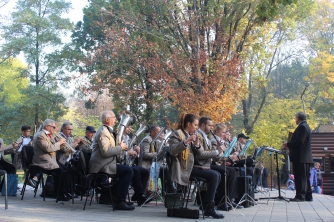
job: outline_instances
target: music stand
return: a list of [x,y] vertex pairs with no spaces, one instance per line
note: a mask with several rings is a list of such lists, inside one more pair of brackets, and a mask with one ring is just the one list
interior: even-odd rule
[[[159,183],[158,184],[159,176],[159,171],[157,172],[155,172],[155,174],[158,173],[158,176],[155,175],[155,179],[154,177],[155,182],[154,189],[153,189],[151,194],[150,195],[140,207],[140,208],[146,204],[152,199],[155,198],[156,202],[156,207],[158,201],[157,197],[160,198],[161,201],[164,202],[164,200],[161,195],[162,194],[159,194],[158,190],[160,190]],[[158,164],[156,158],[154,158],[152,164],[155,164],[155,166],[154,170],[157,171],[156,169],[157,169]],[[159,165],[159,170],[160,168],[160,163]]]
[[239,201],[236,207],[236,208],[242,203],[247,201],[253,203],[254,205],[258,205],[261,209],[263,209],[260,205],[259,203],[258,203],[248,194],[247,189],[247,171],[246,167],[247,168],[246,164],[247,154],[245,154],[244,157],[245,162],[244,164],[245,180],[244,182],[245,186],[245,190],[243,195]]
[[287,202],[289,202],[291,201],[287,199],[282,196],[281,195],[280,179],[278,163],[278,154],[282,154],[282,151],[271,148],[267,148],[265,147],[264,149],[275,153],[274,156],[276,159],[276,171],[277,175],[278,191],[278,196],[276,197],[272,197],[258,198],[261,199],[265,199],[269,200],[270,199],[274,199],[283,200]]

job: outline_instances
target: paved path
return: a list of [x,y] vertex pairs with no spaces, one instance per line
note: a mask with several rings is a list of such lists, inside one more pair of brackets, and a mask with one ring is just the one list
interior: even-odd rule
[[[101,205],[93,202],[91,206],[87,206],[85,211],[82,210],[84,202],[79,199],[75,199],[75,204],[71,205],[71,201],[56,203],[54,199],[48,199],[44,202],[40,196],[34,198],[31,189],[26,192],[23,202],[20,199],[20,195],[13,197],[9,197],[9,210],[4,210],[4,196],[0,196],[0,222],[7,221],[66,221],[127,221],[131,222],[138,221],[199,221],[192,219],[173,218],[167,217],[166,210],[161,202],[157,205],[153,202],[141,208],[137,207],[134,211],[111,211],[111,207],[106,205]],[[306,221],[311,222],[323,221],[328,222],[334,222],[334,197],[331,196],[315,194],[313,202],[301,202],[297,203],[293,202],[289,203],[283,200],[261,200],[257,202],[260,204],[237,211],[221,212],[226,216],[222,221],[248,222],[262,222],[266,221],[279,222],[285,221],[298,222]],[[269,196],[274,197],[278,196],[278,191],[273,190],[268,193],[260,193],[256,194],[256,198]],[[291,191],[284,191],[283,196],[291,199],[295,194]],[[191,202],[190,208],[197,208]],[[206,218],[205,221],[212,221],[212,218]]]

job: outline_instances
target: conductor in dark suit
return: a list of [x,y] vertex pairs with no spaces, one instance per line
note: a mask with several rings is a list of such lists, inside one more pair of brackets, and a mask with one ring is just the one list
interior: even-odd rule
[[295,177],[295,182],[296,194],[295,198],[289,200],[292,201],[313,201],[312,194],[309,178],[310,172],[310,167],[313,162],[311,148],[311,130],[306,121],[306,115],[302,112],[298,112],[295,117],[295,121],[298,126],[294,132],[290,142],[285,142],[283,145],[284,148],[288,148],[290,152],[289,157],[290,155],[290,160],[293,164],[293,169]]

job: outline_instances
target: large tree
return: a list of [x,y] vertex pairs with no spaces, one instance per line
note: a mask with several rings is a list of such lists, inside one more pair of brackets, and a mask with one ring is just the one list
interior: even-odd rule
[[[69,31],[73,29],[70,20],[61,17],[64,13],[68,13],[70,7],[70,3],[63,0],[18,0],[16,4],[15,9],[11,14],[11,18],[10,24],[3,26],[3,32],[1,36],[5,42],[1,47],[1,58],[7,58],[14,57],[22,53],[30,69],[30,80],[34,85],[36,91],[48,90],[50,92],[54,92],[59,82],[68,79],[63,68],[63,61],[64,53],[61,49],[63,45],[62,37]],[[36,99],[34,118],[35,124],[40,121],[39,112],[40,105],[40,100]],[[40,98],[36,95],[31,95],[35,98]]]
[[136,113],[143,113],[143,119],[151,121],[157,107],[169,102],[183,111],[212,116],[214,120],[220,121],[230,118],[231,113],[235,112],[235,106],[243,94],[242,85],[239,81],[243,68],[239,55],[251,30],[265,21],[269,21],[278,13],[282,6],[297,1],[287,1],[283,0],[271,2],[259,0],[251,1],[198,1],[194,0],[180,1],[147,0],[143,1],[109,1],[93,0],[90,5],[85,11],[84,23],[78,23],[77,30],[73,36],[74,42],[85,46],[78,49],[85,54],[86,59],[82,61],[81,71],[88,74],[90,81],[89,90],[97,90],[104,87],[110,88],[115,98],[119,99],[123,104],[130,104]]

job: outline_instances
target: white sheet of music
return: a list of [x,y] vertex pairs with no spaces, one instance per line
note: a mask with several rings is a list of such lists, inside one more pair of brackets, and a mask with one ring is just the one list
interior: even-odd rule
[[19,152],[21,152],[23,146],[29,144],[31,140],[30,138],[23,138],[23,141],[18,151]]

